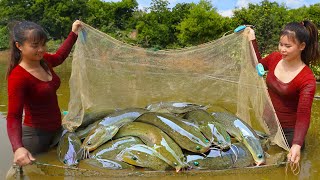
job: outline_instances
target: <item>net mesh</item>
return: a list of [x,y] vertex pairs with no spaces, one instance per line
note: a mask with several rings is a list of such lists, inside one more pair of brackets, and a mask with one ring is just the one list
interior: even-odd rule
[[68,107],[68,113],[63,120],[63,126],[70,131],[73,131],[85,121],[84,115],[87,111],[106,110],[133,107],[144,107],[149,104],[163,101],[189,102],[204,105],[209,105],[208,111],[214,111],[214,107],[220,106],[235,114],[248,123],[255,129],[262,131],[270,135],[271,141],[286,150],[289,149],[268,94],[264,79],[257,74],[255,67],[257,60],[252,45],[248,39],[249,28],[239,33],[234,33],[208,43],[197,46],[175,50],[162,50],[156,51],[129,45],[119,41],[85,24],[76,43],[73,56],[72,69],[70,80],[70,99]]

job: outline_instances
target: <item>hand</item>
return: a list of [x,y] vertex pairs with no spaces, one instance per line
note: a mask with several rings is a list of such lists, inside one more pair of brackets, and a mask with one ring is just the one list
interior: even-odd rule
[[22,147],[18,148],[14,153],[14,162],[16,165],[23,166],[30,164],[32,164],[32,161],[35,161],[35,159],[32,155],[26,148]]
[[79,30],[81,30],[83,26],[81,21],[79,20],[78,20],[74,21],[74,23],[72,25],[72,31],[76,34],[78,34]]
[[295,163],[298,163],[300,159],[301,150],[301,146],[297,144],[293,144],[290,150],[288,155],[287,156],[288,161]]

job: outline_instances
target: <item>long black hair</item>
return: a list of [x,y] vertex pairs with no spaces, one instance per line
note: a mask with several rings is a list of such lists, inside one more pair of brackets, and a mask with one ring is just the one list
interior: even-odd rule
[[[47,35],[43,28],[39,25],[33,22],[29,21],[24,21],[20,22],[14,22],[14,24],[12,28],[11,27],[10,38],[10,60],[7,72],[7,78],[11,72],[21,61],[21,51],[17,48],[16,43],[17,42],[22,45],[26,40],[29,40],[33,42],[40,43],[46,43],[48,39]],[[44,60],[40,60],[40,64],[50,75],[48,66]]]
[[300,23],[296,22],[293,22],[286,25],[282,31],[281,30],[280,36],[288,36],[286,37],[293,39],[295,42],[296,40],[300,43],[304,43],[306,44],[305,48],[301,53],[301,58],[304,63],[309,66],[311,64],[313,65],[318,63],[320,57],[318,43],[318,30],[315,24],[308,20],[305,20]]

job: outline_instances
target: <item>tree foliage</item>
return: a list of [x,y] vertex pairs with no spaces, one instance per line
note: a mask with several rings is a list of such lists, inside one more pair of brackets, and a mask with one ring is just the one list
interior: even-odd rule
[[0,49],[8,48],[8,26],[7,25],[15,21],[28,20],[33,21],[41,25],[45,28],[52,39],[62,39],[66,37],[71,28],[72,22],[76,19],[80,19],[84,22],[116,38],[126,42],[147,48],[161,49],[170,48],[177,48],[201,44],[218,38],[234,29],[239,25],[246,24],[254,25],[260,51],[264,54],[271,52],[277,48],[279,32],[285,24],[291,21],[301,21],[305,19],[311,20],[320,28],[320,3],[295,9],[289,9],[283,4],[264,0],[258,4],[251,4],[246,8],[235,9],[233,17],[224,17],[219,14],[212,4],[211,0],[202,0],[198,3],[179,3],[169,9],[170,4],[168,0],[152,0],[150,7],[143,10],[138,9],[138,4],[136,0],[123,0],[116,2],[109,2],[101,0],[0,0]]

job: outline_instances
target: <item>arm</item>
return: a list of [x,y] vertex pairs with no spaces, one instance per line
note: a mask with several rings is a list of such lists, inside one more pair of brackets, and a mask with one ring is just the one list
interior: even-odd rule
[[76,41],[78,36],[78,31],[82,28],[82,24],[81,21],[77,20],[73,23],[72,27],[72,31],[69,34],[67,38],[59,48],[55,54],[50,54],[46,53],[44,56],[44,60],[45,58],[49,64],[51,64],[52,67],[55,67],[63,63],[70,53],[72,49],[72,48]]
[[73,46],[77,39],[77,35],[73,32],[70,32],[67,38],[59,48],[55,54],[51,54],[47,53],[44,54],[44,59],[46,59],[49,64],[51,64],[52,67],[55,67],[63,63],[66,58],[67,58],[71,51]]
[[17,165],[22,166],[29,164],[35,160],[29,151],[23,147],[22,138],[22,116],[24,103],[25,99],[26,85],[26,81],[18,75],[11,75],[8,79],[8,104],[7,127],[7,131],[9,139],[11,143],[14,154],[14,161]]
[[7,131],[12,147],[13,152],[15,152],[18,148],[23,147],[22,140],[22,120],[23,108],[25,99],[26,85],[25,81],[17,75],[11,74],[8,79],[8,104],[7,125]]
[[300,91],[299,98],[299,102],[297,110],[297,117],[292,145],[288,155],[288,160],[292,161],[290,162],[298,163],[300,159],[301,149],[302,146],[310,124],[311,110],[313,99],[315,93],[316,85],[314,78],[308,78],[310,79],[306,81],[302,87]]

